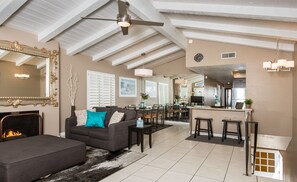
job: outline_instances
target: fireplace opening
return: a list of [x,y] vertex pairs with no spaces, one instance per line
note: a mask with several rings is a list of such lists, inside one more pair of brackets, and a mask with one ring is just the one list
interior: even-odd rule
[[0,113],[0,142],[18,139],[33,136],[42,134],[43,122],[43,116],[39,115],[39,111],[24,111],[22,112],[16,112]]

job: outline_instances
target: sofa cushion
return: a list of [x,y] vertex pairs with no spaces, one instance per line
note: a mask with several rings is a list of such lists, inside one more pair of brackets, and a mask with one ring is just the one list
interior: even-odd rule
[[93,108],[97,111],[95,112],[107,112],[104,122],[105,123],[105,127],[107,127],[109,123],[111,117],[113,113],[111,108],[101,107],[95,107]]
[[77,125],[80,126],[84,126],[86,124],[87,116],[87,111],[85,110],[75,110],[75,114],[77,118]]
[[96,128],[92,127],[94,128],[88,128],[89,130],[89,137],[94,138],[100,139],[103,140],[108,140],[109,138],[109,129],[107,128]]
[[114,108],[114,112],[115,111],[126,113],[125,114],[124,122],[125,121],[136,119],[136,112],[135,110],[127,109],[118,108]]
[[108,126],[110,126],[112,124],[118,123],[124,119],[124,113],[116,111],[115,111],[112,116],[111,118]]
[[92,112],[87,110],[87,121],[85,126],[88,127],[96,127],[105,128],[105,124],[104,122],[107,112]]
[[88,136],[89,132],[89,128],[87,128],[84,126],[74,126],[76,127],[71,127],[70,132],[74,134],[76,134]]

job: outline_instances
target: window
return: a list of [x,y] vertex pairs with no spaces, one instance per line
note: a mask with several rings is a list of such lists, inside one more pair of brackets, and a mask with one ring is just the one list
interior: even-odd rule
[[158,84],[159,92],[159,104],[165,105],[166,104],[170,102],[169,99],[169,89],[168,84],[164,83],[160,83]]
[[87,70],[87,108],[98,107],[110,106],[115,105],[115,75]]

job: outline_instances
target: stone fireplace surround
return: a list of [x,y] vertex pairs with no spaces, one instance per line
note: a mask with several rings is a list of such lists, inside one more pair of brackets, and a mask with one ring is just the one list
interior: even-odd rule
[[[43,114],[38,111],[34,110],[36,111],[28,111],[8,112],[0,113],[0,142],[12,140],[27,137],[44,134],[43,133]],[[20,132],[18,136],[7,137],[7,138],[3,137],[4,134],[7,134],[8,131]]]

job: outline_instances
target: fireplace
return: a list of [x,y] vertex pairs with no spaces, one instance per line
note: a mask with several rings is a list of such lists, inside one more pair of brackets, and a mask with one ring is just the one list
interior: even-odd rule
[[20,112],[12,112],[0,113],[0,142],[1,142],[28,137],[42,134],[43,122],[43,116],[39,115],[39,111],[22,111]]

